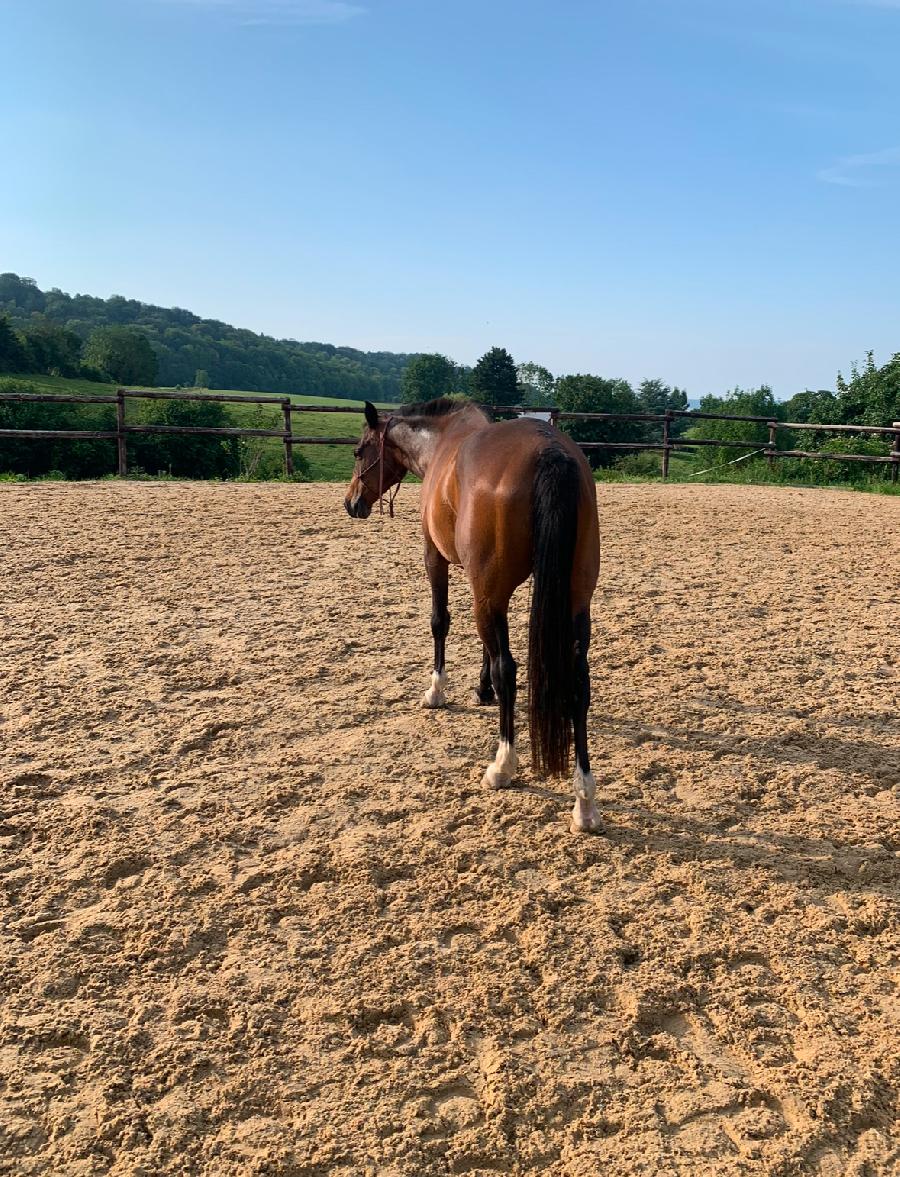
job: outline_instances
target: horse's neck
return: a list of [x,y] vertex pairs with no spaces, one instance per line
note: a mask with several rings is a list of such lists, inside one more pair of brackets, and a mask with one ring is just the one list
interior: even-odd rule
[[454,437],[461,439],[488,423],[482,414],[470,414],[464,411],[439,418],[411,418],[408,422],[400,418],[392,430],[392,440],[400,451],[409,470],[420,477],[424,477],[439,443],[446,433],[452,429]]

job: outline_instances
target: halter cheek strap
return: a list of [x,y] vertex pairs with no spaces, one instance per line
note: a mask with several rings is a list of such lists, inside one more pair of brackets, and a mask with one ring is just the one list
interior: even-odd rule
[[[384,514],[384,454],[386,435],[394,421],[395,417],[391,415],[386,418],[383,428],[379,430],[378,441],[378,457],[360,473],[359,477],[362,482],[366,473],[377,463],[379,471],[379,478],[378,497],[380,514]],[[388,493],[389,517],[394,518],[394,501],[399,490],[399,485],[406,473],[404,469],[398,482]]]

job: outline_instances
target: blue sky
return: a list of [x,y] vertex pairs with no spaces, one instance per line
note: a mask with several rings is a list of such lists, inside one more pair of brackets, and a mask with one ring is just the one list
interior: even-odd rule
[[900,0],[248,0],[0,0],[3,69],[0,73],[0,268],[33,276],[41,286],[176,305],[273,335],[393,350],[439,350],[467,363],[495,344],[561,373],[584,371],[632,379],[658,375],[695,395],[769,382],[782,397],[804,387],[833,387],[835,373],[872,347],[881,361],[900,348]]

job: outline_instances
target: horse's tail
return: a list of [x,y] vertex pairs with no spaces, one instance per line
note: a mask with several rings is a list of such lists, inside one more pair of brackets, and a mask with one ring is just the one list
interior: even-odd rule
[[564,774],[568,770],[574,682],[574,641],[571,596],[571,583],[577,531],[580,476],[576,460],[555,443],[544,448],[538,456],[533,491],[533,584],[529,639],[529,717],[533,770],[551,775]]

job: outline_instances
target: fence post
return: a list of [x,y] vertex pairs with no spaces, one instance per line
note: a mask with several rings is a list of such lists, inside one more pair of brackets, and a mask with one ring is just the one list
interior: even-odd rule
[[662,437],[663,447],[661,459],[661,465],[662,479],[667,480],[669,471],[670,439],[670,424],[672,419],[671,410],[666,409],[663,424],[663,433]]
[[770,470],[774,469],[775,462],[774,453],[777,443],[776,434],[777,422],[770,420],[768,423],[768,429],[769,433],[767,458],[768,464]]
[[123,478],[127,476],[127,460],[125,430],[125,390],[120,387],[117,391],[117,403],[116,407],[117,423],[117,468],[118,476]]
[[284,441],[285,453],[285,471],[288,478],[292,477],[294,473],[292,432],[291,401],[289,397],[281,402],[284,420],[285,437]]
[[894,435],[893,444],[891,454],[892,462],[891,479],[893,483],[897,483],[898,479],[898,471],[900,471],[900,421],[893,421],[892,426],[896,431]]

